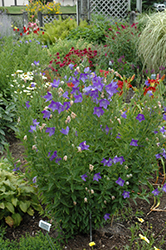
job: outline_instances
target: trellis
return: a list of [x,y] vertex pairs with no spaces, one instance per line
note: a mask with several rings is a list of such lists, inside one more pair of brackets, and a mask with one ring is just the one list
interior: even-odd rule
[[[77,22],[79,25],[80,19],[85,19],[88,21],[90,21],[93,14],[104,15],[106,19],[107,18],[117,20],[121,20],[126,18],[128,14],[128,13],[131,9],[131,0],[77,0]],[[136,0],[136,7],[139,12],[142,12],[142,0]]]

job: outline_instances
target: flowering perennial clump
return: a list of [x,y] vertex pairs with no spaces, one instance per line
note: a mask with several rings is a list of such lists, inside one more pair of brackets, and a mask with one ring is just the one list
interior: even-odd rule
[[[33,86],[37,89],[31,92],[32,99],[29,95],[22,95],[23,100],[17,103],[20,114],[20,120],[18,124],[18,132],[27,150],[31,164],[31,170],[29,174],[32,180],[35,176],[43,200],[48,204],[47,208],[49,212],[69,235],[80,232],[87,232],[89,228],[89,214],[94,228],[98,227],[107,220],[130,199],[143,195],[138,193],[141,183],[146,184],[150,173],[158,169],[158,161],[166,155],[164,145],[165,121],[162,112],[166,105],[162,99],[162,96],[157,86],[153,97],[143,94],[145,89],[135,91],[130,103],[124,103],[124,96],[128,90],[125,85],[119,87],[117,78],[112,73],[112,79],[96,74],[89,65],[76,67],[74,63],[70,62],[59,80],[56,76],[49,84],[48,89],[38,80]],[[161,193],[160,189],[152,191],[154,196]],[[30,79],[27,84],[33,84],[34,79]],[[165,192],[166,188],[164,183],[162,190]],[[36,68],[40,62],[35,62]]]

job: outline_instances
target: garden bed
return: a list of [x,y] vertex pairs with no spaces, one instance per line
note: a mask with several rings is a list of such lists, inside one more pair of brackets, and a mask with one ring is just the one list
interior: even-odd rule
[[[150,209],[154,201],[152,197],[149,199],[150,203],[149,205],[145,200],[137,199],[137,205],[130,199],[130,206],[127,205],[115,218],[112,225],[107,224],[102,228],[93,232],[93,240],[96,244],[94,249],[102,249],[109,250],[122,249],[125,245],[129,245],[130,242],[131,232],[129,228],[136,223],[140,223],[141,228],[145,233],[152,234],[155,240],[155,246],[157,246],[157,243],[161,241],[161,239],[165,237],[166,233],[166,223],[165,225],[166,217],[166,193],[160,198],[160,204],[159,208],[161,211],[150,212]],[[23,219],[19,227],[13,228],[7,226],[6,231],[6,238],[19,241],[21,236],[25,236],[28,234],[33,237],[41,231],[45,234],[44,230],[43,230],[38,227],[40,219],[50,222],[47,217],[41,216],[36,211],[33,217],[26,214]],[[89,235],[82,235],[78,234],[73,237],[73,239],[69,239],[68,241],[62,249],[68,249],[77,250],[90,249],[89,245],[90,239]],[[21,162],[21,168],[24,172],[24,165],[26,161],[24,154],[24,147],[20,144],[22,143],[13,136],[15,135],[11,135],[8,139],[10,146],[10,151],[14,159],[19,159]],[[58,236],[56,230],[52,227],[49,234],[54,240]],[[143,218],[144,222],[141,224],[137,218]],[[162,249],[166,249],[166,243],[162,244]],[[162,178],[157,181],[162,183]],[[154,180],[150,182],[155,182],[155,175]],[[134,238],[139,238],[138,234],[137,237]]]

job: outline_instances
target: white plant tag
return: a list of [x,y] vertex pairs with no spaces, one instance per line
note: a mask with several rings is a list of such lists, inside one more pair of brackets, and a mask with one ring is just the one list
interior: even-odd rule
[[42,220],[40,220],[39,223],[39,227],[49,232],[50,230],[51,224]]

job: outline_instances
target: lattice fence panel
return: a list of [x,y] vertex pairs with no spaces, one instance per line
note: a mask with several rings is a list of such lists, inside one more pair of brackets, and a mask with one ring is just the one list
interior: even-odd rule
[[127,17],[128,13],[128,0],[89,0],[90,8],[90,14],[100,14],[105,16],[105,17],[117,20],[117,19],[119,20],[120,19],[121,20]]
[[42,14],[42,24],[44,27],[44,24],[52,22],[55,20],[58,20],[61,15],[62,20],[66,19],[70,17],[72,19],[76,19],[76,14],[52,14],[46,15],[48,14]]

